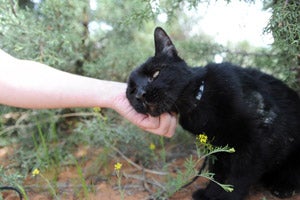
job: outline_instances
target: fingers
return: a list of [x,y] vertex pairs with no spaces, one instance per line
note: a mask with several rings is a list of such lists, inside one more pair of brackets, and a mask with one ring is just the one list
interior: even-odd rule
[[147,131],[155,134],[167,137],[171,137],[174,135],[177,124],[177,116],[176,114],[172,114],[166,113],[162,114],[158,117],[154,117],[136,112],[132,106],[129,103],[125,95],[120,95],[116,100],[113,108],[123,116],[129,120],[130,122]]
[[177,116],[174,114],[165,113],[161,115],[158,117],[153,117],[149,115],[146,115],[138,113],[133,109],[129,109],[131,110],[125,114],[126,118],[130,120],[132,123],[136,125],[142,129],[155,134],[167,137],[171,137],[174,135],[177,124]]
[[[160,127],[160,121],[159,117],[151,117],[151,116],[139,113],[138,113],[130,106],[129,108],[124,115],[126,118],[134,124],[143,129],[146,130],[154,130]],[[151,132],[153,131],[149,131]]]
[[152,117],[150,116],[148,117],[157,120],[159,120],[159,126],[156,128],[155,129],[147,128],[145,130],[153,133],[159,135],[167,137],[171,137],[174,135],[177,124],[177,117],[178,116],[167,113],[165,113],[157,117]]

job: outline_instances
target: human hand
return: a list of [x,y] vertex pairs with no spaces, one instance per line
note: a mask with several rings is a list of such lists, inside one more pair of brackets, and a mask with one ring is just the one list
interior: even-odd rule
[[139,113],[136,112],[127,99],[126,96],[125,92],[117,96],[114,101],[113,105],[113,109],[114,109],[120,114],[130,121],[130,122],[143,129],[150,132],[155,134],[160,135],[167,137],[171,137],[174,135],[177,123],[177,117],[174,113],[174,115],[167,113],[165,113],[157,117],[152,117],[152,116]]

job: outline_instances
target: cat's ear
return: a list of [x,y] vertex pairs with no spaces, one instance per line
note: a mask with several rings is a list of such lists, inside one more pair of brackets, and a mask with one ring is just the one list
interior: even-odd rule
[[158,27],[155,30],[154,34],[155,48],[155,56],[156,56],[163,53],[168,55],[169,56],[174,57],[172,56],[177,56],[177,51],[170,38],[162,28]]

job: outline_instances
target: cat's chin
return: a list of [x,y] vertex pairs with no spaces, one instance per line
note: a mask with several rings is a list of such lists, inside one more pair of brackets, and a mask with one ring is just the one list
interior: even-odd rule
[[164,113],[178,113],[176,109],[172,109],[171,107],[171,109],[168,107],[161,107],[160,104],[150,104],[148,103],[144,108],[146,109],[146,113],[154,117],[157,117]]
[[155,112],[149,112],[147,113],[153,117],[157,117],[161,115],[163,113]]
[[144,114],[148,114],[154,117],[156,117],[162,114],[164,111],[161,110],[158,104],[152,103],[150,103],[146,101],[143,102],[138,104],[138,106],[135,106],[135,109],[139,112]]
[[163,112],[158,111],[156,108],[157,107],[148,107],[147,112],[147,114],[152,115],[150,116],[156,117],[162,114]]
[[162,111],[156,110],[154,111],[149,111],[146,113],[153,117],[157,117],[164,113],[177,113],[173,111]]
[[145,103],[141,103],[137,104],[132,104],[132,105],[137,112],[148,115],[155,117],[156,117],[160,115],[165,112],[159,110],[157,105],[152,104],[152,105]]
[[153,105],[147,105],[147,113],[152,116],[155,117],[160,116],[158,115],[163,114],[157,110],[157,106]]

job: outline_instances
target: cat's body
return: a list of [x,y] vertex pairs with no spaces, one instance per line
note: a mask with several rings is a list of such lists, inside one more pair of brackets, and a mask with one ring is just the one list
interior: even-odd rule
[[242,200],[247,194],[250,187],[256,184],[261,184],[272,191],[276,195],[280,197],[288,196],[300,188],[300,101],[297,94],[280,81],[255,69],[247,69],[235,66],[229,63],[217,64],[210,64],[204,67],[190,68],[177,54],[175,47],[169,37],[160,27],[155,30],[155,56],[150,58],[142,65],[132,72],[128,83],[127,96],[130,102],[138,112],[150,114],[156,116],[164,112],[177,112],[181,116],[179,121],[183,128],[196,135],[203,133],[207,134],[213,145],[220,146],[228,145],[235,148],[236,152],[232,154],[224,153],[217,155],[217,160],[214,165],[210,165],[210,171],[216,174],[215,178],[218,182],[234,185],[234,191],[230,193],[225,191],[214,183],[210,183],[207,188],[196,191],[193,195],[194,199],[209,200]]

